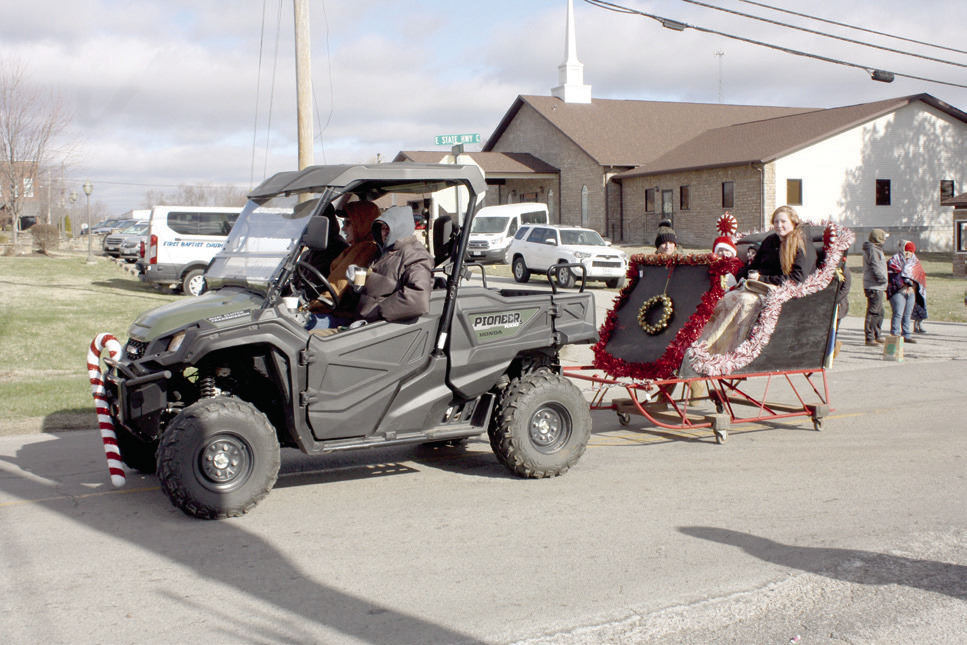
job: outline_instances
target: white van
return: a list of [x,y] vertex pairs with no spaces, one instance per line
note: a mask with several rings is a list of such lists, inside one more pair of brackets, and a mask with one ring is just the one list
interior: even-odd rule
[[529,202],[489,206],[480,209],[475,215],[471,229],[468,245],[468,260],[481,262],[488,261],[503,262],[505,253],[519,228],[527,224],[548,224],[549,216],[546,204]]
[[212,258],[223,246],[242,209],[238,207],[155,206],[151,211],[143,257],[139,262],[140,279],[146,282],[180,288],[187,294],[200,295],[204,290],[204,272]]

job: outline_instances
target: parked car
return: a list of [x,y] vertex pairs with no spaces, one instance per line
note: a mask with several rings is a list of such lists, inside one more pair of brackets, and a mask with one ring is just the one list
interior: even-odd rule
[[473,222],[468,245],[468,259],[475,262],[503,262],[508,248],[514,237],[522,225],[533,224],[549,224],[549,208],[543,203],[525,202],[482,207]]
[[95,235],[111,233],[117,223],[122,220],[116,219],[112,219],[104,220],[91,227],[91,233]]
[[[512,268],[516,282],[527,282],[532,270],[545,271],[555,265],[563,263],[576,263],[585,266],[587,280],[602,280],[610,288],[620,288],[624,286],[628,265],[627,255],[622,251],[613,248],[594,230],[579,227],[556,225],[531,225],[520,228],[507,250],[505,260]],[[561,286],[572,287],[581,276],[580,270],[561,267],[552,274]]]
[[[131,237],[139,237],[146,234],[148,226],[147,222],[138,222],[117,232],[109,234],[104,238],[103,245],[103,249],[104,253],[110,256],[117,257],[121,257],[121,247],[124,241]],[[136,255],[132,261],[137,259]]]

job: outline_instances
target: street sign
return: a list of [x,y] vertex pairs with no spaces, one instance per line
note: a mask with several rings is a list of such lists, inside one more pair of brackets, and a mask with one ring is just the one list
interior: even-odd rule
[[435,135],[435,145],[447,145],[470,144],[480,143],[481,139],[480,134],[473,134]]

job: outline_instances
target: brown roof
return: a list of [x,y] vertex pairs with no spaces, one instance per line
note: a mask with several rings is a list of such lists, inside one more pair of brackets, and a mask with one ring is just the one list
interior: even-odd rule
[[[462,155],[470,157],[488,176],[504,174],[558,173],[558,169],[548,164],[529,153],[505,152],[469,152]],[[400,151],[394,161],[410,161],[426,163],[439,163],[450,153],[442,151]]]
[[484,151],[490,151],[522,107],[528,104],[603,166],[622,166],[635,167],[652,161],[686,141],[707,130],[735,124],[812,111],[815,108],[801,108],[601,99],[592,99],[591,104],[568,104],[555,97],[537,96],[519,96],[483,147]]
[[746,164],[756,162],[769,162],[891,112],[915,101],[923,101],[967,122],[967,115],[928,95],[922,94],[838,108],[815,110],[799,114],[732,125],[708,130],[683,143],[650,163],[615,176],[618,180],[676,171]]
[[962,193],[962,194],[946,199],[941,202],[941,206],[954,206],[958,208],[967,208],[967,193]]

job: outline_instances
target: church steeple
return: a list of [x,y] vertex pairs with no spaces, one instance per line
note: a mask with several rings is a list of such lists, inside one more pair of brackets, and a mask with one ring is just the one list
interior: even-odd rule
[[552,89],[551,94],[567,103],[591,103],[591,86],[584,84],[583,75],[583,64],[577,59],[576,34],[573,5],[573,0],[568,0],[567,9],[566,39],[565,46],[565,62],[559,66],[559,86]]

